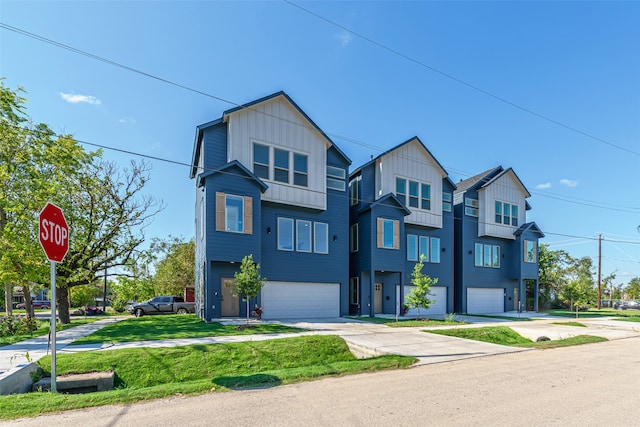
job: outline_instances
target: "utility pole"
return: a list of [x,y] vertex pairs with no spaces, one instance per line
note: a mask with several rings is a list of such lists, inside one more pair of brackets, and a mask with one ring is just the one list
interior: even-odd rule
[[601,248],[602,234],[600,233],[598,237],[598,279],[597,284],[598,282],[598,297],[597,308],[600,309],[601,307]]

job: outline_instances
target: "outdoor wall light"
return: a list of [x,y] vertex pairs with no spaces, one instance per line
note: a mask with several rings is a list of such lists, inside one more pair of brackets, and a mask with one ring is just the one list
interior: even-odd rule
[[442,252],[446,252],[446,248],[443,247],[442,250]]
[[338,241],[338,236],[336,235],[333,236],[333,241],[336,242]]
[[272,234],[271,233],[271,228],[269,227],[267,227],[267,231],[266,229],[268,235]]
[[469,249],[468,254],[472,254],[472,250],[470,250]]

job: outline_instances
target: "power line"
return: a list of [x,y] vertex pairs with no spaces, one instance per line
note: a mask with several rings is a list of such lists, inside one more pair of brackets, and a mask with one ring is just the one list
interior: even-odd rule
[[328,23],[384,50],[390,53],[429,70],[478,92],[531,115],[588,138],[634,155],[640,156],[640,153],[619,145],[615,144],[569,125],[563,123],[502,97],[436,68],[410,56],[350,29],[340,24],[289,0],[281,0],[284,2],[304,12]]

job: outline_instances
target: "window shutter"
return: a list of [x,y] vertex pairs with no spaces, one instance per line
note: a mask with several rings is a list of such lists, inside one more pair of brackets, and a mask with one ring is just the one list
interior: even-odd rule
[[252,234],[253,215],[252,202],[252,198],[248,196],[244,196],[244,227],[243,234]]
[[377,247],[382,249],[383,245],[383,237],[384,233],[383,226],[383,219],[381,218],[377,218]]
[[393,248],[395,249],[399,249],[400,245],[399,225],[399,221],[394,219],[393,224],[393,234],[394,232],[393,241]]
[[220,192],[216,192],[216,231],[226,231],[225,218],[225,194]]

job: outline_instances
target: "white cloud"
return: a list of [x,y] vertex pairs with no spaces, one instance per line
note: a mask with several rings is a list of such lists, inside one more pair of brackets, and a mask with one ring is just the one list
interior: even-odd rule
[[563,185],[571,188],[576,187],[578,184],[578,182],[574,180],[565,179],[561,179],[559,182]]
[[62,99],[69,103],[75,104],[78,103],[86,103],[94,105],[101,105],[101,100],[93,96],[77,94],[71,94],[59,92]]
[[545,183],[536,185],[535,189],[547,189],[552,187],[552,184],[549,182]]
[[136,119],[131,117],[123,117],[119,119],[120,124],[121,123],[136,123]]
[[341,43],[342,47],[346,47],[347,46],[351,43],[353,39],[351,34],[347,32],[343,32],[337,36],[338,39]]

